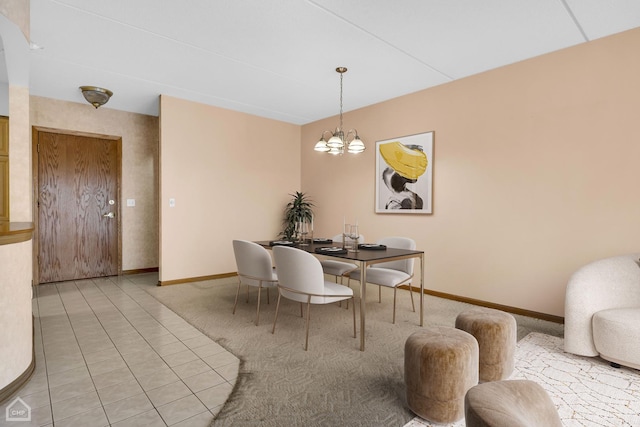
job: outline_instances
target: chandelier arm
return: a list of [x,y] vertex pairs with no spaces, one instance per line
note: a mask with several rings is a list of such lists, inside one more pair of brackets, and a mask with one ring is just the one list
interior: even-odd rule
[[356,129],[350,129],[349,131],[345,133],[345,137],[344,138],[346,142],[349,138],[349,135],[352,135],[352,139],[358,138],[359,137]]
[[333,136],[333,132],[329,130],[326,130],[322,132],[321,137],[320,139],[323,140],[328,141],[328,139],[325,139],[325,134],[329,133],[332,137]]

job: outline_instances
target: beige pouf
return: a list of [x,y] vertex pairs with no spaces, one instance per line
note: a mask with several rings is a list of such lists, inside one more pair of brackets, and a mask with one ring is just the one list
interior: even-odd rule
[[466,332],[450,327],[430,327],[412,334],[405,343],[405,361],[404,365],[407,402],[410,409],[420,417],[438,423],[447,423],[456,421],[464,417],[464,397],[468,389],[478,383],[478,345],[476,339]]
[[456,328],[466,331],[477,339],[479,347],[479,378],[480,382],[494,381],[506,379],[512,374],[515,363],[515,353],[517,338],[517,326],[515,318],[511,314],[493,309],[479,307],[462,312],[457,316],[455,324]]
[[509,380],[484,383],[473,387],[467,393],[465,397],[465,427],[562,427],[562,423],[555,405],[545,390],[536,382],[528,380]]

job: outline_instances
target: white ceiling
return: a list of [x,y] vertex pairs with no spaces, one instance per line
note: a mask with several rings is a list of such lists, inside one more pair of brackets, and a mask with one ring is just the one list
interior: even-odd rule
[[79,85],[97,85],[113,90],[114,95],[105,108],[158,115],[158,95],[163,94],[301,125],[339,113],[339,76],[334,69],[341,65],[349,68],[344,77],[344,111],[352,110],[522,60],[640,26],[640,0],[176,0],[31,0],[31,39],[44,49],[31,50],[30,93],[34,95],[84,103]]

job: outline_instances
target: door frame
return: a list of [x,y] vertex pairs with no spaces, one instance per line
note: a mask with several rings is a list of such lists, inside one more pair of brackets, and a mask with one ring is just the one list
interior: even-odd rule
[[39,136],[41,132],[77,136],[110,140],[116,141],[117,151],[116,170],[116,200],[119,202],[116,204],[117,240],[117,266],[118,276],[122,275],[122,251],[121,192],[122,170],[122,136],[107,135],[76,131],[51,128],[39,126],[32,126],[32,178],[33,182],[32,207],[34,213],[33,252],[33,285],[40,285],[39,270],[39,245],[40,241],[39,228],[38,194],[39,182],[39,173],[38,154]]

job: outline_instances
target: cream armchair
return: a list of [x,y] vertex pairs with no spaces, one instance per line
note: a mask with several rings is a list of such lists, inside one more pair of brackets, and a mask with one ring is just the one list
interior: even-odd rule
[[564,348],[566,352],[586,356],[599,356],[613,363],[640,369],[640,253],[636,253],[599,260],[586,265],[573,274],[567,285],[565,303]]

